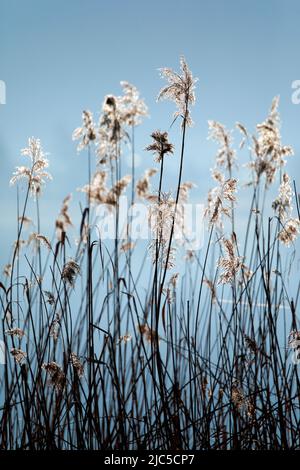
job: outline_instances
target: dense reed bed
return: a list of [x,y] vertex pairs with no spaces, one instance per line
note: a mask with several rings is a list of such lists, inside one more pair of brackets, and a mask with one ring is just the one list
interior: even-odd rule
[[[10,183],[25,186],[25,192],[18,192],[17,237],[1,282],[1,334],[5,364],[1,365],[0,388],[0,449],[148,449],[174,450],[211,449],[300,449],[300,420],[298,348],[300,339],[298,310],[299,290],[297,239],[300,230],[299,207],[296,185],[285,170],[286,159],[293,153],[292,148],[281,143],[278,97],[274,99],[267,118],[257,126],[254,136],[239,122],[236,131],[241,138],[239,149],[234,148],[231,133],[219,122],[209,121],[209,136],[219,145],[212,175],[213,188],[208,195],[203,222],[205,234],[201,249],[192,240],[186,210],[192,184],[181,179],[186,164],[185,146],[192,123],[191,108],[195,100],[195,80],[182,57],[179,73],[162,68],[161,75],[167,82],[157,99],[170,99],[177,105],[171,128],[178,126],[181,144],[175,148],[165,131],[154,130],[146,149],[154,155],[154,165],[143,175],[136,174],[135,132],[148,111],[135,86],[122,81],[123,95],[105,97],[99,124],[95,123],[91,111],[84,111],[82,125],[73,134],[82,158],[86,158],[87,168],[80,190],[83,194],[78,227],[74,227],[69,212],[72,197],[66,196],[54,226],[53,236],[42,233],[40,217],[44,187],[50,177],[47,158],[38,139],[32,138],[21,154],[25,165],[16,169]],[[150,241],[139,240],[133,222],[134,209],[138,204],[147,207]],[[247,189],[240,184],[238,174],[239,153],[244,145],[249,151],[249,184]],[[164,161],[171,158],[178,171],[175,193],[167,191]],[[241,224],[237,212],[240,193],[247,190],[249,194],[246,223]],[[132,170],[130,175],[123,174],[122,155],[124,145],[131,146]],[[104,208],[112,231],[109,237],[105,236],[100,214]],[[35,207],[34,231],[30,231],[29,207]],[[268,194],[272,186],[276,188],[277,196],[270,205]],[[132,212],[125,212],[120,200],[125,197]],[[72,239],[70,231],[76,232],[76,244]]]

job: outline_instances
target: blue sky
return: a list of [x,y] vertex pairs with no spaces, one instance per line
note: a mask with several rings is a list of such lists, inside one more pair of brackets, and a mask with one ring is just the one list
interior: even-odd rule
[[[14,235],[16,190],[7,186],[14,166],[23,163],[18,151],[25,146],[29,136],[39,136],[49,156],[54,181],[48,184],[42,199],[42,224],[46,233],[51,231],[52,221],[58,212],[63,197],[85,183],[86,161],[84,154],[77,155],[76,146],[71,139],[72,130],[80,124],[82,110],[88,108],[98,116],[104,95],[110,93],[120,94],[119,80],[128,80],[138,87],[149,108],[150,116],[138,130],[137,151],[141,158],[141,170],[152,165],[152,158],[142,150],[149,142],[149,135],[155,128],[168,129],[172,119],[173,105],[165,102],[157,104],[155,99],[162,84],[157,69],[163,66],[177,68],[180,54],[184,54],[195,76],[199,78],[197,86],[197,101],[192,113],[195,123],[188,136],[184,179],[191,179],[198,184],[197,198],[203,200],[210,184],[209,173],[216,148],[213,143],[207,141],[207,119],[215,119],[222,122],[230,129],[238,119],[253,130],[256,123],[264,120],[274,95],[281,94],[282,140],[294,146],[296,155],[289,162],[288,170],[295,178],[299,173],[299,133],[300,107],[291,103],[291,83],[300,77],[299,47],[300,43],[300,2],[296,0],[281,1],[275,0],[218,0],[212,1],[192,0],[180,1],[94,0],[0,0],[0,79],[5,81],[7,89],[6,105],[0,105],[0,178],[1,242],[0,264],[7,262],[9,248]],[[173,160],[168,166],[170,187],[175,186],[177,167]],[[178,129],[174,128],[169,135],[176,141]]]

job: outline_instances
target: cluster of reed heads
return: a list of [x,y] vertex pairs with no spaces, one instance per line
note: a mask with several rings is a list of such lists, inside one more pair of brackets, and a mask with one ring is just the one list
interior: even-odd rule
[[[39,139],[31,138],[22,153],[28,164],[16,168],[10,183],[18,185],[17,236],[1,282],[1,330],[3,363],[0,367],[0,449],[150,449],[173,450],[202,449],[300,449],[300,419],[299,384],[300,336],[297,313],[299,283],[293,266],[297,263],[297,238],[300,232],[299,206],[296,185],[285,170],[286,158],[293,154],[292,147],[281,144],[279,99],[275,98],[266,119],[257,126],[253,136],[242,123],[235,124],[241,138],[239,149],[234,148],[232,134],[219,122],[209,121],[209,137],[219,145],[212,174],[214,186],[208,195],[205,212],[206,237],[202,250],[191,249],[188,236],[179,244],[173,235],[184,220],[184,205],[194,184],[181,180],[185,164],[185,145],[192,123],[191,108],[195,101],[195,80],[183,56],[178,73],[168,68],[161,69],[161,75],[168,82],[158,95],[158,100],[167,99],[175,103],[176,109],[171,127],[173,132],[179,121],[180,145],[176,149],[166,131],[154,130],[146,150],[154,155],[154,166],[141,175],[136,175],[135,135],[148,110],[134,85],[122,81],[123,95],[105,97],[99,122],[95,123],[91,111],[83,111],[81,126],[74,131],[73,139],[79,142],[78,150],[87,161],[87,174],[84,183],[79,227],[74,227],[70,213],[71,195],[66,195],[54,225],[52,239],[42,232],[40,216],[42,189],[51,176],[48,170],[49,162]],[[140,250],[138,240],[132,238],[132,218],[128,214],[124,228],[120,226],[120,198],[127,194],[131,207],[139,200],[148,205],[151,236],[147,249]],[[116,235],[112,241],[104,240],[95,219],[99,206],[107,207],[115,222]],[[175,192],[166,189],[165,160],[170,158],[179,171]],[[239,152],[249,150],[249,180],[245,188],[239,181]],[[250,192],[248,217],[241,225],[236,211],[242,191]],[[131,174],[123,174],[122,157],[128,146],[131,150]],[[277,185],[277,197],[269,204],[269,188]],[[36,220],[28,218],[28,208],[31,204],[36,210]]]

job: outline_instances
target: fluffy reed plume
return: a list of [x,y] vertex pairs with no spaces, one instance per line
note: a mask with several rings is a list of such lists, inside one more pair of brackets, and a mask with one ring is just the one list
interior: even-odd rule
[[174,216],[175,202],[170,193],[161,193],[160,199],[156,198],[155,202],[150,206],[148,214],[148,220],[152,235],[152,241],[149,246],[149,250],[151,251],[152,255],[153,264],[155,264],[157,258],[163,266],[167,265],[167,269],[171,269],[174,265],[175,248],[171,247],[168,260],[167,262],[169,242]]
[[120,247],[120,251],[124,252],[125,253],[134,249],[135,245],[136,246],[134,242],[127,242],[123,243]]
[[30,234],[27,244],[29,245],[33,244],[35,248],[36,249],[37,249],[42,245],[46,247],[50,250],[52,249],[51,244],[48,238],[45,236],[34,232]]
[[148,200],[152,202],[148,212],[148,219],[150,228],[152,235],[152,241],[149,246],[152,256],[153,263],[155,264],[157,255],[160,263],[170,269],[175,266],[175,258],[176,248],[172,245],[169,251],[169,244],[173,223],[174,221],[174,239],[178,245],[189,244],[190,232],[185,216],[185,205],[188,200],[189,192],[195,185],[190,182],[183,182],[179,188],[179,192],[178,203],[176,204],[175,200],[170,193],[161,193],[159,197],[155,196],[148,196]]
[[54,305],[55,303],[55,298],[52,292],[48,291],[44,291],[44,293],[47,299],[47,301],[49,304],[50,305]]
[[179,203],[182,204],[187,203],[189,198],[189,191],[197,186],[192,182],[188,181],[187,181],[183,183],[182,183],[179,188]]
[[132,335],[128,333],[127,333],[124,335],[120,336],[117,342],[117,344],[125,343],[123,344],[125,344],[131,341],[132,339]]
[[106,183],[107,177],[107,171],[96,171],[92,178],[91,183],[79,189],[79,191],[83,192],[88,194],[91,204],[97,205],[103,203],[105,203],[107,191]]
[[33,137],[28,139],[28,147],[21,150],[21,155],[24,156],[29,157],[31,164],[30,166],[22,166],[16,167],[16,170],[13,174],[13,176],[10,181],[10,185],[14,185],[18,181],[23,178],[27,180],[30,194],[34,196],[38,196],[41,192],[42,185],[45,183],[45,179],[52,179],[51,175],[45,170],[49,165],[46,155],[43,151],[40,140]]
[[178,273],[176,273],[172,275],[168,283],[168,288],[167,286],[166,293],[167,303],[170,305],[174,303],[175,302],[176,294],[176,289],[179,279],[180,274]]
[[91,203],[95,205],[101,204],[105,204],[109,206],[116,206],[121,195],[131,181],[131,175],[126,175],[116,182],[114,186],[110,190],[106,186],[107,173],[104,171],[97,171],[93,177],[90,185],[86,185],[78,190],[88,194],[90,199]]
[[231,206],[225,203],[228,201],[229,203],[233,203],[237,200],[235,195],[237,186],[237,179],[231,178],[225,181],[223,178],[220,178],[220,184],[213,189],[209,191],[208,196],[207,205],[205,209],[205,216],[208,218],[209,224],[216,224],[217,227],[222,228],[223,226],[223,215],[224,215],[230,218],[231,216]]
[[289,335],[288,338],[288,343],[289,347],[293,349],[297,349],[300,348],[300,331],[294,330],[292,330]]
[[282,181],[279,188],[279,194],[277,198],[272,202],[272,207],[277,214],[279,218],[281,223],[284,224],[283,228],[279,231],[278,237],[281,242],[287,246],[289,246],[295,241],[297,237],[300,232],[300,223],[299,219],[293,218],[291,217],[292,211],[292,195],[293,193],[290,179],[287,173],[284,173],[282,177]]
[[236,122],[236,127],[242,135],[242,140],[239,145],[240,150],[241,149],[243,148],[245,144],[249,139],[248,131],[247,131],[246,127],[239,122]]
[[148,343],[155,343],[157,338],[159,339],[157,333],[146,324],[142,324],[140,325],[139,326],[139,330],[141,334],[145,339]]
[[169,285],[170,285],[175,289],[177,285],[179,278],[180,274],[178,273],[176,273],[172,275],[169,281]]
[[97,130],[96,153],[100,164],[104,164],[112,160],[116,159],[121,151],[120,145],[118,145],[124,138],[128,138],[128,133],[125,127],[133,127],[141,123],[143,117],[147,116],[147,107],[144,102],[140,97],[139,93],[136,87],[124,81],[121,84],[124,94],[121,96],[107,95],[104,100],[101,114]]
[[280,126],[280,118],[278,110],[279,102],[279,97],[275,97],[272,102],[272,105],[268,116],[264,122],[256,126],[258,137],[259,138],[253,137],[253,153],[255,157],[250,166],[254,171],[256,175],[256,184],[260,179],[260,177],[264,174],[266,178],[266,185],[268,186],[273,183],[277,170],[286,164],[285,156],[286,157],[294,154],[293,149],[291,146],[282,145],[281,141]]
[[21,329],[17,327],[4,331],[6,335],[18,337],[20,339],[22,339],[25,334],[25,332]]
[[19,223],[23,225],[25,228],[29,228],[33,223],[32,219],[26,216],[20,216],[18,219]]
[[251,279],[251,278],[253,275],[253,271],[247,266],[246,266],[243,262],[241,267],[242,269],[242,275],[244,279],[241,280],[241,284],[245,279],[245,283],[246,282]]
[[4,267],[3,272],[4,276],[9,277],[10,277],[11,273],[11,268],[12,268],[11,264],[6,264]]
[[147,198],[150,194],[151,190],[150,179],[153,176],[157,173],[157,169],[151,168],[146,170],[142,178],[141,178],[137,181],[136,188],[136,193],[138,197],[143,198]]
[[210,132],[208,138],[213,140],[218,143],[220,147],[217,153],[216,158],[216,165],[220,167],[224,167],[228,171],[230,176],[231,176],[233,165],[234,165],[236,152],[231,146],[232,144],[232,137],[230,132],[226,130],[225,126],[220,123],[216,121],[208,121],[209,130]]
[[231,391],[231,399],[234,405],[240,410],[244,407],[246,402],[245,399],[244,394],[242,390],[237,384],[233,384]]
[[70,286],[74,286],[77,275],[80,274],[80,267],[74,260],[70,260],[64,265],[61,276],[64,281],[68,282]]
[[147,146],[145,150],[148,151],[153,152],[155,156],[155,162],[159,162],[163,159],[165,155],[169,154],[173,154],[174,149],[174,145],[168,141],[168,133],[166,132],[161,132],[157,130],[152,133],[151,136],[153,140],[153,143]]
[[61,241],[63,240],[63,236],[67,231],[68,227],[73,226],[71,218],[69,214],[69,206],[71,199],[71,195],[68,195],[64,198],[60,212],[57,218],[55,223],[56,231],[56,235],[58,240]]
[[197,79],[194,79],[183,56],[180,57],[180,64],[181,74],[176,72],[169,68],[161,68],[160,70],[162,78],[164,78],[168,81],[169,85],[161,89],[157,99],[167,99],[175,102],[178,109],[178,111],[174,113],[174,118],[181,116],[183,119],[182,126],[185,122],[190,127],[193,123],[190,114],[189,106],[193,105],[195,102],[195,97],[194,90]]
[[121,245],[120,250],[125,253],[126,252],[133,250],[135,246],[135,243],[133,242],[126,242]]
[[14,359],[18,364],[22,364],[26,359],[27,358],[27,354],[23,351],[21,349],[13,348],[12,348],[10,352]]
[[185,254],[184,259],[189,262],[193,262],[194,261],[196,256],[195,255],[195,251],[190,249],[187,249]]
[[79,378],[82,378],[84,375],[84,369],[83,365],[80,360],[78,356],[73,352],[70,355],[70,361],[72,365],[74,370]]
[[117,158],[117,144],[124,136],[124,132],[122,128],[121,117],[117,108],[118,100],[114,95],[109,95],[105,97],[102,107],[102,113],[100,117],[97,131],[96,152],[99,164],[104,164],[112,160]]
[[89,110],[85,110],[82,114],[82,120],[83,122],[81,127],[76,128],[73,132],[72,136],[72,140],[76,141],[77,140],[81,140],[77,147],[78,152],[79,152],[88,146],[91,142],[95,141],[96,137],[96,132],[95,125],[93,119],[93,114]]
[[237,383],[234,383],[231,390],[231,399],[233,404],[237,409],[240,412],[245,412],[252,419],[255,415],[255,406],[252,400],[246,397],[245,396],[243,391],[241,387],[239,387]]
[[282,179],[279,189],[279,194],[277,198],[272,202],[272,207],[278,215],[281,221],[284,221],[291,214],[292,210],[292,204],[291,206],[292,198],[292,190],[291,186],[290,179],[287,173],[284,173]]
[[120,83],[123,89],[123,96],[118,99],[118,103],[119,111],[122,117],[122,121],[129,126],[136,126],[142,123],[142,118],[148,115],[148,109],[144,101],[140,98],[140,94],[138,90],[135,86],[131,84],[126,81],[121,81]]
[[55,362],[54,361],[47,363],[43,363],[41,367],[50,375],[50,379],[48,381],[48,385],[53,387],[54,388],[58,391],[60,391],[64,390],[66,383],[66,377],[63,371],[59,365]]
[[230,283],[234,281],[238,272],[239,272],[242,267],[242,262],[243,258],[236,255],[235,242],[233,237],[230,239],[222,238],[222,244],[225,250],[226,256],[220,257],[218,261],[218,267],[224,270],[223,271],[218,280],[218,284],[225,284]]
[[281,243],[282,243],[288,247],[293,243],[295,242],[297,238],[300,233],[300,223],[299,219],[295,218],[290,218],[285,224],[281,231],[279,232],[278,237]]
[[215,303],[217,298],[216,292],[216,288],[214,283],[210,280],[208,279],[204,279],[203,282],[209,289],[209,290],[211,294],[211,299],[212,303]]
[[118,181],[116,183],[108,192],[106,195],[105,200],[105,204],[112,206],[116,206],[118,203],[120,197],[123,192],[131,181],[131,177],[130,175],[126,175],[123,177]]
[[250,353],[256,354],[259,350],[258,346],[255,340],[249,337],[248,335],[244,334],[244,339],[247,349],[248,349],[252,352]]
[[50,329],[49,336],[53,338],[54,342],[55,342],[58,340],[60,331],[61,320],[61,316],[62,316],[61,312],[56,312],[55,317],[51,325]]
[[28,242],[22,239],[19,239],[15,241],[14,244],[13,244],[16,255],[17,259],[18,258],[22,249],[22,248],[26,246]]

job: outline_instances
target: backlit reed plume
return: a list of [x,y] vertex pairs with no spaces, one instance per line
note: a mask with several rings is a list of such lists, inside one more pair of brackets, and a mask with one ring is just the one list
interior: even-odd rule
[[234,405],[240,410],[244,408],[246,402],[243,391],[242,390],[237,384],[233,384],[231,391],[231,398]]
[[247,348],[251,353],[256,354],[259,350],[259,348],[255,340],[249,337],[248,335],[244,334],[244,338],[245,344]]
[[239,148],[242,149],[247,141],[249,140],[249,135],[247,130],[245,126],[239,122],[236,122],[236,128],[238,129],[242,136],[242,139],[239,145]]
[[215,285],[212,281],[208,279],[204,279],[203,282],[209,289],[209,290],[211,294],[211,300],[214,304],[216,301],[217,297],[216,293],[216,289]]
[[124,135],[121,119],[117,107],[117,97],[111,95],[107,95],[104,100],[102,107],[102,113],[100,117],[97,132],[96,152],[99,164],[104,164],[118,157],[119,148],[117,148],[118,142],[120,142]]
[[61,276],[63,280],[70,284],[68,285],[74,286],[77,275],[80,274],[80,267],[74,260],[70,260],[64,265]]
[[5,331],[5,334],[10,336],[19,337],[17,338],[22,339],[25,334],[25,332],[20,328],[16,327]]
[[237,256],[236,251],[235,242],[233,238],[229,239],[223,238],[222,241],[222,245],[225,251],[225,256],[220,257],[218,261],[218,267],[222,269],[223,271],[220,276],[218,282],[220,284],[225,284],[229,283],[234,282],[238,273],[242,267],[242,263],[243,257]]
[[282,145],[281,141],[280,126],[280,116],[278,111],[279,101],[279,97],[275,97],[272,102],[271,108],[268,116],[265,121],[256,126],[258,137],[253,137],[253,149],[254,159],[250,164],[256,175],[256,182],[260,181],[260,177],[264,174],[266,178],[266,185],[268,186],[274,181],[277,170],[286,164],[285,156],[286,157],[294,154],[293,149],[291,146]]
[[18,219],[19,223],[23,225],[24,228],[29,228],[33,223],[32,219],[24,215],[25,216],[20,216]]
[[96,171],[92,178],[91,184],[86,185],[79,189],[79,191],[83,192],[88,194],[91,204],[97,205],[105,202],[107,191],[106,183],[107,177],[107,171]]
[[146,151],[149,151],[154,153],[155,159],[156,162],[160,162],[164,157],[165,155],[169,154],[173,154],[174,149],[174,145],[168,141],[168,133],[166,132],[154,131],[151,135],[153,141],[154,142],[146,147]]
[[125,253],[134,249],[135,245],[135,243],[133,242],[127,242],[123,243],[120,247],[120,250]]
[[184,257],[185,260],[192,263],[195,259],[196,255],[195,256],[195,251],[191,249],[187,249]]
[[272,207],[278,215],[280,221],[283,226],[278,235],[278,239],[285,245],[289,247],[296,239],[300,232],[300,223],[299,219],[292,217],[292,195],[293,193],[289,176],[285,172],[282,177],[282,181],[279,188],[279,194],[277,198],[272,202]]
[[140,332],[148,343],[155,343],[157,339],[157,336],[159,340],[159,338],[156,332],[152,329],[146,324],[143,324],[139,325],[139,330]]
[[295,218],[290,218],[284,225],[284,226],[278,235],[278,239],[285,245],[288,247],[293,243],[295,242],[297,238],[300,233],[300,223],[299,219]]
[[71,199],[71,195],[69,195],[64,198],[62,205],[61,210],[55,222],[57,240],[62,241],[63,237],[63,234],[65,234],[70,226],[72,226],[72,222],[71,218],[69,214],[69,206]]
[[292,204],[291,206],[293,192],[292,191],[290,179],[287,173],[284,173],[282,179],[279,189],[279,194],[277,198],[272,202],[272,207],[275,211],[282,222],[286,220],[290,215],[292,211]]
[[50,305],[54,305],[55,303],[55,298],[52,292],[48,291],[44,291],[45,297],[46,295],[46,300],[49,304]]
[[13,244],[16,255],[16,258],[18,258],[22,249],[22,248],[26,246],[28,242],[22,239],[19,239],[15,241],[14,244]]
[[11,264],[9,263],[8,265],[7,263],[4,267],[3,272],[4,276],[9,277],[10,277],[11,273]]
[[138,90],[135,86],[131,84],[126,81],[121,81],[120,83],[123,89],[123,96],[119,97],[118,102],[119,111],[122,116],[122,120],[126,125],[131,126],[136,126],[142,123],[142,118],[148,115],[148,109],[143,99],[140,98],[140,94]]
[[41,367],[45,370],[50,377],[48,381],[48,385],[53,387],[54,388],[58,391],[62,391],[65,387],[66,383],[66,377],[63,371],[59,365],[55,362],[53,361],[49,363],[43,363]]
[[83,120],[82,126],[75,129],[72,135],[72,139],[76,141],[76,140],[80,140],[80,143],[78,145],[77,150],[80,151],[87,147],[91,142],[95,141],[96,137],[96,132],[95,125],[93,119],[93,115],[90,111],[86,110],[82,114],[82,122]]
[[209,191],[208,196],[207,205],[205,210],[205,214],[210,224],[215,224],[218,228],[223,229],[223,217],[224,215],[229,218],[231,217],[231,207],[229,203],[234,203],[236,200],[236,196],[235,196],[237,184],[237,180],[233,178],[224,181],[223,177],[220,177],[219,181],[219,185]]
[[28,240],[28,245],[33,245],[35,250],[38,250],[42,244],[43,247],[44,246],[50,250],[51,250],[51,244],[48,238],[46,236],[34,232],[30,234]]
[[91,184],[83,187],[78,190],[88,194],[91,202],[94,205],[105,204],[109,206],[116,206],[120,197],[127,187],[131,180],[131,175],[126,175],[119,179],[109,190],[106,185],[107,177],[107,173],[104,171],[96,171],[92,178]]
[[18,364],[22,364],[26,359],[27,358],[27,354],[23,351],[21,349],[13,348],[12,348],[10,352],[14,359]]
[[300,348],[300,331],[294,330],[292,330],[289,335],[288,338],[288,343],[289,347],[293,349],[297,349]]
[[172,304],[175,302],[176,294],[176,288],[178,283],[179,277],[179,273],[174,273],[176,274],[173,274],[168,282],[168,286],[166,290],[166,294],[167,302],[170,306]]
[[131,128],[140,124],[143,117],[147,116],[147,106],[140,97],[139,92],[135,86],[125,81],[121,82],[124,94],[120,96],[108,95],[105,98],[102,107],[102,112],[97,129],[97,137],[96,152],[99,164],[104,164],[118,157],[121,151],[120,144],[124,138],[130,140],[126,127]]
[[18,166],[13,174],[13,176],[10,181],[10,184],[13,185],[21,179],[26,179],[28,182],[30,194],[36,196],[40,194],[42,186],[45,182],[46,179],[52,180],[51,176],[46,170],[49,165],[46,155],[43,151],[40,140],[33,137],[28,139],[28,147],[21,150],[21,155],[29,158],[31,162],[31,166]]
[[70,360],[74,370],[79,378],[83,377],[84,373],[84,369],[83,365],[80,360],[78,356],[73,352],[70,355]]
[[56,313],[50,328],[49,335],[54,341],[55,342],[58,340],[60,332],[61,322],[61,312],[56,312]]
[[125,334],[119,337],[118,342],[117,340],[117,344],[125,343],[123,344],[125,344],[131,341],[132,339],[132,335],[128,333]]
[[143,176],[137,181],[136,188],[136,193],[138,197],[142,198],[146,198],[150,195],[151,191],[150,178],[156,174],[157,173],[157,169],[151,168],[146,170]]
[[236,152],[232,147],[232,137],[230,132],[226,129],[224,125],[216,121],[208,121],[209,130],[210,132],[208,138],[213,140],[219,144],[219,149],[216,156],[216,165],[219,167],[224,167],[229,173],[230,177],[232,173],[233,164],[234,166]]
[[131,176],[129,175],[125,175],[118,181],[116,183],[108,192],[106,195],[105,200],[105,204],[113,206],[117,205],[120,197],[123,192],[131,181]]
[[170,248],[169,259],[168,258],[168,251],[169,241],[173,223],[174,217],[175,202],[170,193],[161,193],[159,198],[156,197],[155,202],[150,206],[148,214],[148,220],[152,235],[152,241],[149,246],[152,256],[153,263],[155,264],[157,258],[161,264],[169,269],[171,269],[174,265],[175,247]]
[[195,102],[195,97],[194,90],[197,79],[193,78],[192,74],[183,56],[180,57],[180,65],[181,73],[178,73],[169,68],[161,68],[160,70],[162,78],[165,78],[168,82],[170,84],[160,90],[157,100],[166,99],[174,101],[178,109],[174,114],[175,119],[180,115],[183,119],[182,126],[185,122],[190,127],[193,123],[190,114],[189,106],[193,105]]

